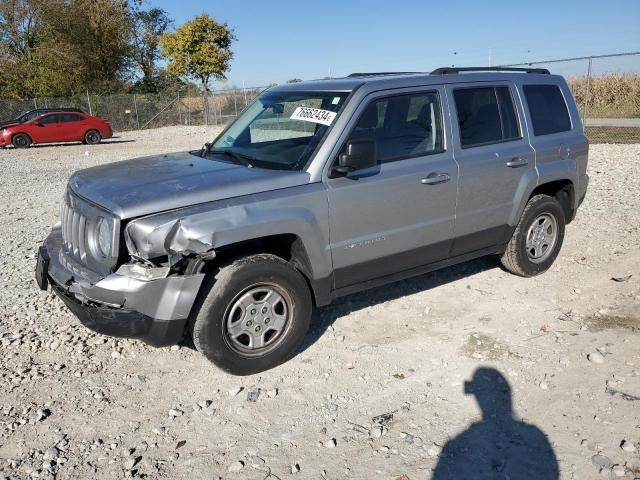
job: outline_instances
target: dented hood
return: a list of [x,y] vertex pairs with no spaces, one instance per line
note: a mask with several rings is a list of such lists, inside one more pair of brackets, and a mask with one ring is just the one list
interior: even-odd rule
[[197,204],[306,184],[310,180],[307,172],[295,172],[257,168],[249,168],[224,161],[225,157],[217,157],[211,154],[207,159],[185,152],[128,160],[90,168],[76,172],[68,182],[74,192],[88,200],[107,209],[122,219],[132,218]]

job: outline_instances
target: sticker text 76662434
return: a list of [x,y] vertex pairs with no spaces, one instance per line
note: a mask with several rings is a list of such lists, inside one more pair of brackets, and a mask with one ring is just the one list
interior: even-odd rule
[[331,111],[316,108],[306,107],[297,107],[291,116],[291,119],[317,123],[329,126],[332,122],[336,115],[336,113]]

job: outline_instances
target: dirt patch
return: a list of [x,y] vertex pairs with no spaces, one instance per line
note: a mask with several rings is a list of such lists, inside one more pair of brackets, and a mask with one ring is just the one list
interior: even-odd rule
[[630,331],[636,333],[640,332],[640,317],[624,314],[608,314],[597,314],[590,316],[585,319],[585,323],[589,331],[596,332],[613,329],[629,330]]
[[468,338],[462,349],[463,353],[469,357],[480,360],[495,360],[512,357],[518,357],[518,355],[511,351],[506,344],[489,335],[481,333],[473,333]]

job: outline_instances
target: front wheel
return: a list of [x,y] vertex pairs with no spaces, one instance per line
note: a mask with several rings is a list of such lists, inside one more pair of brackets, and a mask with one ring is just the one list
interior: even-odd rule
[[15,148],[27,148],[31,145],[32,141],[30,137],[28,135],[21,133],[17,134],[12,137],[12,143]]
[[286,261],[274,255],[258,254],[238,259],[220,268],[216,274],[209,277],[201,300],[195,310],[192,331],[194,343],[198,351],[223,370],[236,375],[249,375],[275,367],[290,358],[301,344],[309,327],[312,310],[312,299],[305,278]]
[[519,223],[501,259],[503,266],[510,272],[520,276],[527,277],[535,276],[549,269],[557,257],[564,239],[566,219],[563,208],[555,198],[545,195],[536,195],[529,200],[524,210]]

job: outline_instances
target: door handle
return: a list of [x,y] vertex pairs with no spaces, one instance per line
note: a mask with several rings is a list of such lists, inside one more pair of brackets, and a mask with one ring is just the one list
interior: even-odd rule
[[514,158],[507,162],[506,161],[506,166],[513,168],[516,168],[528,165],[528,160],[524,158],[518,157],[514,157]]
[[437,173],[433,172],[421,179],[421,183],[427,185],[434,185],[444,183],[450,181],[451,177],[448,173]]

